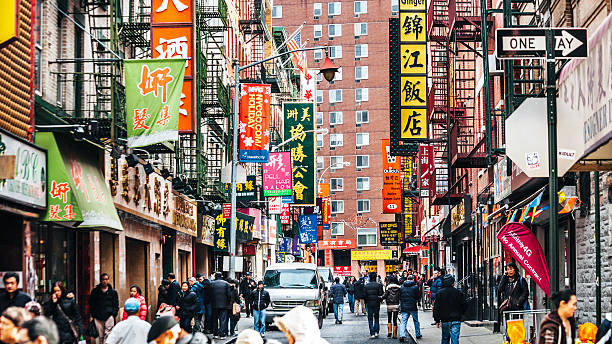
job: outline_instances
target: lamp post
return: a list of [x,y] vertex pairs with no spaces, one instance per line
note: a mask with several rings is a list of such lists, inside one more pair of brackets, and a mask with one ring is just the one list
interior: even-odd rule
[[[236,185],[236,170],[238,162],[239,111],[240,83],[239,73],[244,70],[274,59],[296,52],[323,49],[327,47],[313,47],[311,48],[304,48],[292,50],[275,55],[246,65],[241,67],[238,59],[234,59],[235,84],[234,85],[234,106],[233,129],[232,152],[231,194],[230,238],[230,242],[229,277],[233,279],[235,275],[236,232],[236,208],[237,204]],[[324,75],[325,79],[329,81],[333,80],[335,74],[338,69],[327,55],[319,71]]]

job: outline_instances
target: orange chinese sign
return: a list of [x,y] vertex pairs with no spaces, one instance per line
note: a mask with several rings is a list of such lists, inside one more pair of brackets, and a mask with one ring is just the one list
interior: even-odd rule
[[152,7],[151,11],[152,17],[152,25],[163,23],[164,24],[171,24],[192,23],[192,5],[190,0],[152,0]]
[[154,27],[152,30],[152,44],[153,58],[183,58],[187,59],[187,65],[185,71],[185,77],[192,77],[192,63],[191,59],[192,55],[192,31],[190,27]]
[[192,80],[185,80],[183,84],[182,92],[181,96],[179,114],[179,132],[193,132],[193,122],[192,99]]

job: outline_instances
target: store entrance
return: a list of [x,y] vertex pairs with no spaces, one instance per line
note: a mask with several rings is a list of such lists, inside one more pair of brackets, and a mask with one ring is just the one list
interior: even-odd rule
[[149,257],[148,252],[148,244],[145,242],[133,239],[127,238],[125,240],[126,264],[126,280],[127,286],[137,285],[141,290],[148,304],[151,304],[148,295],[148,285],[147,258]]

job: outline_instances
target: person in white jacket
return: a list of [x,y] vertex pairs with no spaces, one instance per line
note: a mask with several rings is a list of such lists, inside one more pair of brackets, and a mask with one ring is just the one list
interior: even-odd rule
[[297,306],[282,317],[274,319],[275,324],[280,330],[284,332],[288,340],[289,344],[329,344],[325,339],[321,338],[320,330],[318,326],[318,322],[312,310],[303,306]]
[[141,320],[139,316],[140,302],[137,298],[129,298],[125,303],[125,311],[128,315],[127,319],[118,323],[112,330],[106,340],[106,344],[147,344],[147,336],[151,326],[148,322]]

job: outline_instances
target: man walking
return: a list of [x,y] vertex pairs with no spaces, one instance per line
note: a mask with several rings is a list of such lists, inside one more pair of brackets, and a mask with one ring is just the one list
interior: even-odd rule
[[462,292],[454,287],[455,278],[451,275],[445,275],[442,280],[443,284],[443,288],[437,293],[433,309],[433,316],[438,328],[442,327],[442,336],[441,343],[444,344],[458,344],[461,324],[461,318],[467,307],[466,301]]
[[365,285],[365,279],[362,275],[356,283],[355,281],[354,290],[354,295],[356,304],[355,305],[355,312],[356,316],[360,316],[360,311],[361,309],[361,314],[365,315],[366,314],[365,305],[365,299],[364,301],[365,293],[364,289]]
[[19,280],[19,275],[14,272],[8,272],[3,275],[3,280],[5,287],[6,291],[0,294],[0,314],[4,312],[8,307],[16,306],[17,307],[25,307],[26,303],[30,302],[31,298],[26,294],[18,290]]
[[229,283],[224,280],[221,272],[215,272],[215,280],[211,282],[210,286],[212,313],[212,331],[215,339],[225,339],[228,333],[228,319],[229,313],[232,307],[231,298],[231,288]]
[[345,286],[339,282],[339,277],[335,277],[334,281],[334,285],[331,286],[330,290],[330,294],[332,297],[333,303],[334,315],[336,320],[335,324],[342,324],[343,313],[344,297],[347,293]]
[[407,325],[409,317],[413,318],[414,325],[417,339],[423,338],[420,331],[420,324],[418,318],[418,311],[417,304],[421,297],[417,283],[415,281],[415,275],[408,275],[400,290],[400,302],[401,318],[399,338],[399,342],[404,342],[407,335]]
[[118,323],[112,330],[106,340],[106,344],[146,344],[147,336],[151,326],[148,322],[140,319],[139,315],[140,305],[140,301],[135,298],[129,298],[125,303],[124,310],[128,315],[127,319]]
[[89,298],[89,302],[90,314],[93,319],[99,335],[98,340],[98,344],[104,344],[115,323],[115,318],[117,315],[119,310],[118,295],[109,282],[111,277],[106,273],[102,273],[100,276],[100,282],[92,291]]
[[253,312],[251,306],[251,299],[250,299],[252,292],[257,286],[254,280],[251,279],[250,272],[247,272],[245,277],[241,281],[239,285],[239,289],[240,295],[244,300],[245,304],[245,311],[247,319]]
[[383,287],[381,283],[377,282],[377,275],[374,271],[369,274],[369,281],[364,287],[364,295],[370,333],[370,338],[377,338],[379,334],[379,317],[381,297],[383,294]]
[[261,336],[264,337],[266,328],[265,326],[266,318],[266,308],[270,305],[271,301],[270,296],[268,292],[264,290],[264,285],[263,281],[259,281],[255,290],[251,292],[249,299],[251,300],[254,320],[254,330],[260,333]]
[[205,320],[204,315],[205,311],[204,298],[204,286],[202,282],[203,278],[201,274],[196,274],[195,281],[191,287],[192,291],[196,294],[197,298],[198,307],[196,313],[195,312],[193,331],[196,332],[202,332],[204,329],[204,322]]
[[174,273],[169,273],[167,278],[170,282],[170,284],[168,288],[168,298],[167,300],[169,305],[175,306],[177,305],[179,294],[181,290],[181,286],[180,285],[176,279],[176,277]]

